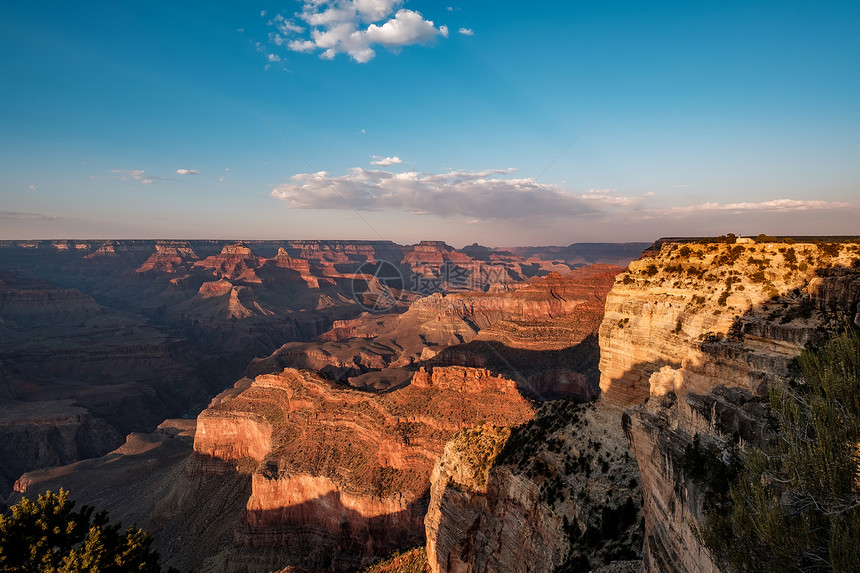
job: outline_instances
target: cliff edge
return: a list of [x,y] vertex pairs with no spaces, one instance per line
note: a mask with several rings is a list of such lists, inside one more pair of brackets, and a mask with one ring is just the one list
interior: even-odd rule
[[624,415],[623,428],[635,453],[642,480],[645,517],[645,571],[673,572],[718,570],[694,533],[711,485],[684,472],[684,455],[693,447],[719,460],[729,460],[731,448],[762,442],[767,424],[766,399],[769,388],[786,384],[793,376],[792,361],[804,348],[851,324],[860,327],[860,245],[852,243],[748,243],[738,244],[666,242],[650,256],[631,263],[627,272],[620,274],[607,298],[606,314],[600,328],[602,399],[630,408]]

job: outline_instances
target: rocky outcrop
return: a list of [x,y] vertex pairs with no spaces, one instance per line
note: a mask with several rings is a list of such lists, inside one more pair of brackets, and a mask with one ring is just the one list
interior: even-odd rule
[[[702,362],[702,341],[726,338],[735,321],[748,336],[748,346],[763,357],[783,355],[789,359],[816,335],[816,329],[824,325],[822,315],[810,319],[806,316],[813,294],[824,279],[816,273],[828,266],[850,268],[857,255],[853,245],[847,245],[834,257],[815,244],[738,244],[680,245],[669,242],[657,255],[631,263],[628,272],[619,275],[607,299],[605,316],[600,328],[601,362],[601,390],[619,402],[640,403],[650,394],[650,375],[666,365],[676,369],[685,364]],[[751,380],[745,385],[753,391],[766,380]],[[702,388],[714,387],[717,376],[702,382]],[[781,376],[783,372],[771,372],[765,367],[761,376]]]
[[620,411],[604,402],[581,405],[567,401],[545,403],[532,422],[512,429],[485,425],[458,433],[446,446],[432,473],[431,500],[425,521],[429,570],[434,573],[589,571],[596,566],[638,560],[642,540],[641,501],[636,465],[618,424]]
[[432,465],[448,438],[458,430],[484,419],[496,424],[527,421],[533,414],[533,407],[517,393],[514,383],[486,372],[463,368],[421,372],[416,383],[382,394],[362,392],[327,381],[310,372],[287,369],[280,373],[257,376],[246,389],[223,396],[199,417],[194,449],[202,459],[215,458],[254,468],[246,511],[234,540],[244,547],[301,546],[304,551],[291,557],[295,566],[341,569],[353,567],[397,548],[417,545],[423,540],[423,520]]
[[416,367],[422,365],[487,367],[507,377],[528,377],[520,382],[530,387],[536,398],[549,399],[561,396],[577,396],[586,399],[596,394],[597,371],[596,366],[597,348],[595,336],[602,317],[605,297],[620,269],[602,264],[573,271],[567,276],[551,273],[543,278],[535,278],[508,291],[435,294],[416,300],[403,314],[381,316],[367,313],[356,319],[335,322],[331,331],[322,335],[317,343],[288,343],[267,358],[254,361],[247,370],[248,376],[277,371],[285,367],[307,368],[323,371],[339,380],[351,383],[359,377],[365,386],[375,372],[385,376],[383,369]]
[[268,454],[272,446],[272,425],[263,416],[251,411],[232,410],[228,413],[209,409],[203,411],[198,417],[194,451],[203,455],[224,460],[239,462],[246,460],[258,463]]
[[168,274],[170,275],[187,273],[190,267],[198,258],[193,249],[186,241],[159,241],[155,246],[155,251],[135,272],[142,273],[151,272]]
[[666,242],[619,276],[607,299],[606,313],[600,329],[602,400],[634,407],[625,414],[624,429],[635,452],[641,474],[645,512],[645,561],[648,572],[717,571],[706,550],[700,545],[694,533],[710,486],[706,479],[685,472],[684,460],[691,448],[701,449],[701,454],[728,462],[733,444],[760,444],[767,427],[765,400],[769,388],[785,384],[791,377],[790,362],[807,345],[850,322],[857,323],[857,306],[860,299],[860,244],[795,243],[685,244]]
[[484,369],[457,367],[436,368],[428,371],[422,366],[412,379],[412,385],[417,389],[433,389],[439,391],[449,391],[466,395],[488,393],[496,393],[508,396],[514,399],[519,398],[516,382],[494,374],[488,370]]
[[265,263],[265,259],[254,254],[249,247],[241,243],[236,244],[226,245],[218,255],[211,256],[195,263],[194,266],[209,272],[215,277],[252,282],[261,282],[253,270]]

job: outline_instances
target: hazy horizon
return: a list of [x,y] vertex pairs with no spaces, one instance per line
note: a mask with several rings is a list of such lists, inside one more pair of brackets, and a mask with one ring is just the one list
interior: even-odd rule
[[402,244],[441,239],[451,245],[530,246],[596,242],[650,242],[665,236],[748,235],[850,235],[858,233],[860,162],[860,6],[850,1],[807,6],[773,1],[750,3],[547,3],[539,10],[508,2],[455,4],[410,0],[309,0],[227,7],[198,4],[94,5],[90,11],[68,3],[5,5],[0,9],[5,87],[0,108],[0,240],[137,238],[271,240],[390,240]]

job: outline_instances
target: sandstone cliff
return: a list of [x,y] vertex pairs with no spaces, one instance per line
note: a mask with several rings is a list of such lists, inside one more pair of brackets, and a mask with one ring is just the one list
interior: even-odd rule
[[533,421],[514,429],[483,426],[459,432],[448,444],[433,469],[430,505],[425,520],[429,571],[436,573],[588,571],[611,562],[618,571],[633,571],[642,566],[638,554],[642,543],[641,498],[636,465],[618,423],[621,412],[603,402],[581,405],[567,401],[545,403]]
[[413,384],[385,393],[362,392],[326,380],[311,372],[288,369],[278,374],[262,375],[218,400],[199,416],[194,448],[200,457],[231,461],[241,467],[252,468],[251,491],[242,522],[235,535],[237,545],[251,548],[288,547],[283,560],[288,564],[339,570],[355,566],[396,549],[421,543],[431,468],[450,435],[483,419],[496,424],[523,422],[533,415],[533,407],[519,395],[514,382],[477,369],[441,368],[418,373]]
[[605,318],[600,328],[602,400],[635,407],[624,415],[624,429],[634,450],[641,474],[645,513],[645,559],[648,572],[716,571],[709,555],[698,542],[694,533],[710,485],[684,473],[684,458],[690,447],[702,448],[704,455],[728,461],[734,445],[760,442],[767,426],[764,399],[770,386],[785,384],[791,376],[790,362],[807,345],[848,323],[860,324],[857,307],[860,296],[860,244],[795,243],[683,244],[667,242],[651,255],[631,264],[628,272],[619,275],[607,299]]

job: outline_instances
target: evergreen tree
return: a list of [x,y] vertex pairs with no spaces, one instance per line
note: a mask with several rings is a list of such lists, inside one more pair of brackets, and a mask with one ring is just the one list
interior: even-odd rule
[[750,448],[742,457],[742,469],[730,488],[730,505],[709,513],[700,532],[702,540],[711,551],[721,568],[727,571],[786,572],[860,571],[860,402],[860,337],[855,333],[847,333],[833,339],[817,350],[804,352],[798,359],[803,382],[793,388],[771,391],[770,402],[778,427],[776,438],[764,449]]
[[130,527],[123,531],[119,524],[110,525],[107,512],[94,513],[94,508],[85,505],[78,511],[74,510],[75,502],[68,499],[68,492],[62,489],[56,494],[50,491],[38,496],[36,501],[25,498],[11,508],[9,515],[0,515],[0,572],[76,573],[80,572],[113,573],[136,571],[143,573],[160,573],[159,555],[152,547],[152,537],[142,530]]

